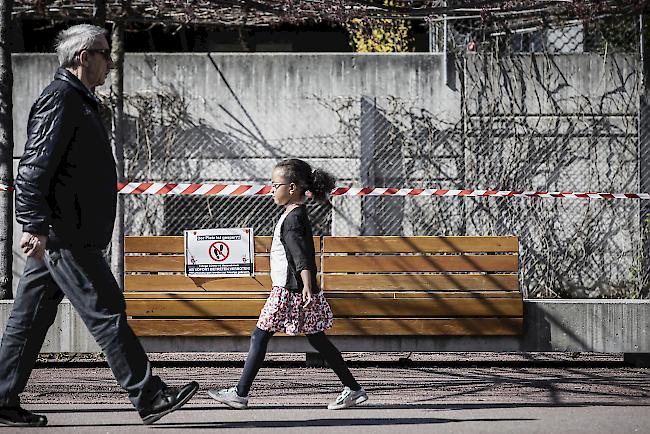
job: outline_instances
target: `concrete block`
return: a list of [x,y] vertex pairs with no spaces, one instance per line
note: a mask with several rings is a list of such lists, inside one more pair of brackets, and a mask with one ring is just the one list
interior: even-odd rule
[[634,353],[650,351],[650,300],[591,300],[577,299],[575,300],[526,300],[524,304],[524,336],[523,349],[529,351],[561,351],[618,352],[629,352]]
[[[60,352],[73,353],[92,353],[101,352],[101,350],[94,340],[68,300],[64,299],[59,305],[57,315],[53,324],[48,331],[43,345],[41,349],[41,353],[56,353]],[[3,333],[13,305],[13,300],[4,300],[0,302],[0,329]]]

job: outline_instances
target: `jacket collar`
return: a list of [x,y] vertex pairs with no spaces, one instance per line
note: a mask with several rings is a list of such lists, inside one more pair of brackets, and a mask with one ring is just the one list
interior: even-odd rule
[[80,93],[89,100],[97,109],[99,106],[99,101],[95,95],[73,74],[65,68],[58,68],[54,76],[54,80],[60,80],[66,82],[73,87]]

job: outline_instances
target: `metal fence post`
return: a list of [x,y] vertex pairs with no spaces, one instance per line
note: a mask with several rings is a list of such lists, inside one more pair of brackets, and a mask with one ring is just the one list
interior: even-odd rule
[[[639,137],[638,151],[639,163],[639,188],[641,192],[650,192],[650,46],[648,41],[650,34],[650,14],[640,15],[640,41],[639,45],[642,77],[640,93],[639,114],[639,127],[638,131]],[[641,200],[639,207],[641,250],[641,261],[638,275],[639,293],[643,296],[650,288],[650,202]]]

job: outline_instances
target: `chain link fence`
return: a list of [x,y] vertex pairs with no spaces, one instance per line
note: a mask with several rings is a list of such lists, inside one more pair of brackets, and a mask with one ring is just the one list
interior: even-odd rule
[[[295,114],[269,110],[276,128],[268,139],[252,120],[226,113],[228,128],[218,128],[206,121],[194,119],[182,94],[161,91],[130,94],[125,102],[129,114],[128,136],[125,148],[126,176],[131,181],[246,183],[268,184],[272,167],[281,158],[300,157],[335,174],[338,186],[352,186],[559,191],[637,192],[649,185],[649,131],[642,121],[638,17],[511,32],[488,31],[468,20],[432,24],[432,52],[445,45],[447,57],[445,79],[460,94],[456,116],[400,98],[357,95],[303,100],[299,103],[337,124],[329,134],[292,135]],[[643,236],[644,211],[639,200],[600,200],[521,198],[412,197],[338,197],[326,204],[308,203],[316,235],[517,235],[520,240],[520,281],[526,297],[648,297],[647,229]],[[125,196],[125,234],[179,235],[186,229],[217,227],[253,227],[257,235],[271,235],[280,211],[269,197],[163,196],[133,195]],[[298,122],[319,122],[307,117]],[[447,35],[443,45],[438,36]]]

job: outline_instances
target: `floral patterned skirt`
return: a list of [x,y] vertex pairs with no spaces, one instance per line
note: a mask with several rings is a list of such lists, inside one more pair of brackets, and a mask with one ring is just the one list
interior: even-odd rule
[[307,308],[303,307],[302,294],[291,292],[285,288],[274,285],[257,321],[257,328],[271,332],[283,332],[289,335],[304,334],[311,334],[323,331],[332,326],[333,316],[331,309],[322,292],[312,295],[312,302]]

